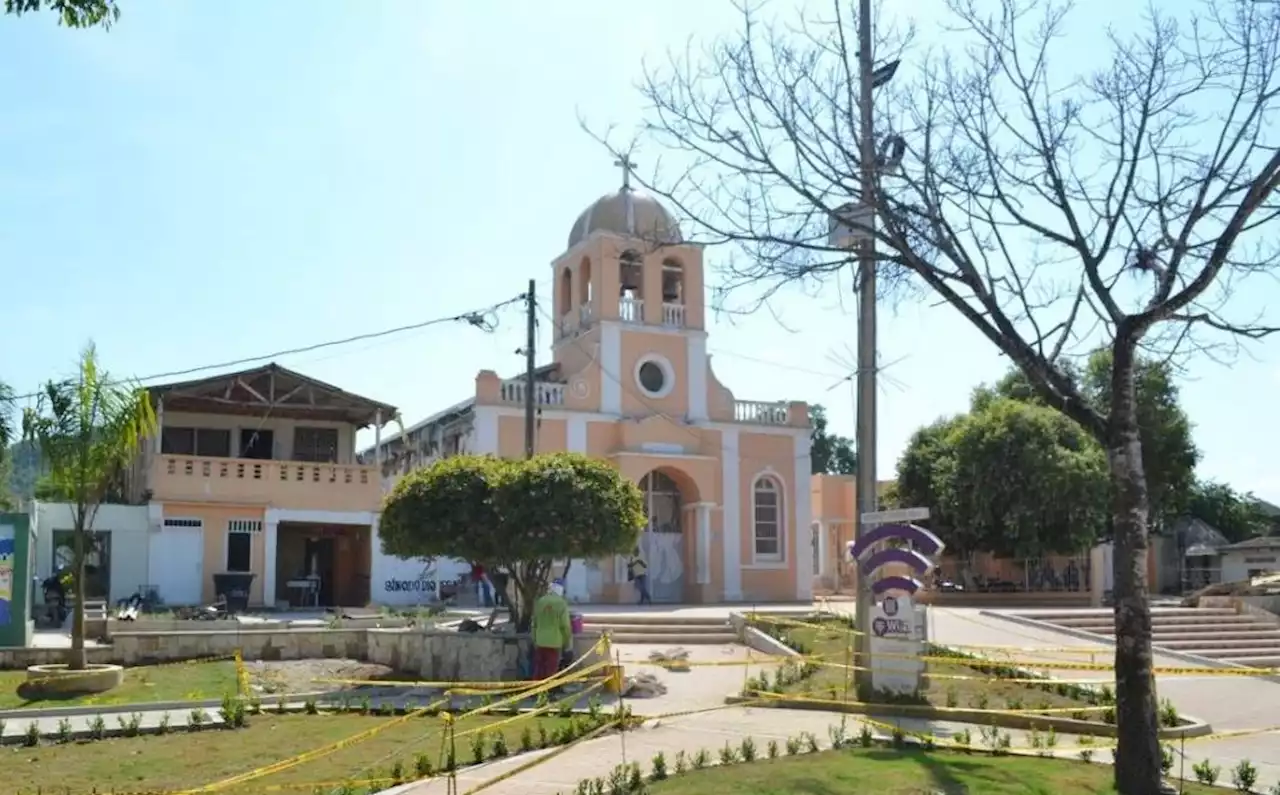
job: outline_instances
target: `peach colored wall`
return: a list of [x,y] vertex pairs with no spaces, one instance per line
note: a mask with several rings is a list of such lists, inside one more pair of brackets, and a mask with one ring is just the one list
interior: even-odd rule
[[[517,458],[524,456],[525,446],[525,425],[523,417],[503,415],[498,417],[498,454],[504,457]],[[535,439],[537,453],[560,452],[566,450],[566,425],[563,419],[544,419],[536,426]]]
[[[638,330],[630,330],[621,336],[621,353],[619,378],[625,387],[622,391],[622,412],[628,416],[661,412],[678,417],[684,416],[688,413],[687,356],[687,339],[681,335],[646,332]],[[637,362],[648,353],[662,356],[670,363],[675,375],[674,385],[665,397],[655,398],[644,395],[636,384],[635,374]]]
[[288,509],[362,512],[378,510],[381,503],[380,479],[376,467],[339,464],[315,464],[302,462],[157,455],[151,457],[148,481],[153,492],[152,499],[161,502],[203,502],[233,505],[249,503]]
[[[795,447],[792,438],[788,435],[743,432],[739,434],[740,506],[743,593],[746,600],[794,600],[796,591],[796,556],[794,548],[796,533]],[[753,488],[757,478],[766,473],[782,485],[783,515],[782,542],[783,561],[754,563],[754,499]],[[799,499],[809,499],[809,495],[801,495]],[[811,576],[807,569],[804,576]]]
[[[225,571],[227,526],[229,520],[236,519],[264,522],[265,514],[262,506],[243,506],[202,503],[172,503],[164,503],[164,515],[168,518],[200,518],[203,523],[203,569],[202,600],[210,603],[214,598],[213,574]],[[251,570],[256,574],[250,590],[250,604],[262,604],[265,566],[265,531],[254,534],[251,546]]]

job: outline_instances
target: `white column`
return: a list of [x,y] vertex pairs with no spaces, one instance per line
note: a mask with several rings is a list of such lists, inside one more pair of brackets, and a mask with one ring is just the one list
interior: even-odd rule
[[702,502],[695,505],[697,534],[696,541],[696,573],[698,585],[706,585],[711,583],[710,551],[711,547],[711,511],[714,503]]
[[479,454],[489,454],[496,455],[500,453],[499,440],[498,415],[494,407],[486,406],[474,406],[473,411],[473,426],[475,442],[475,448],[472,452]]
[[795,472],[793,525],[796,529],[794,539],[796,567],[796,599],[803,601],[812,601],[812,583],[813,558],[811,516],[811,477],[810,438],[807,432],[797,432],[794,438]]
[[813,532],[817,539],[817,547],[818,551],[817,560],[817,570],[818,576],[826,576],[828,572],[828,543],[827,530],[824,519],[812,523]]
[[264,523],[263,600],[264,605],[268,607],[274,606],[276,590],[277,550],[278,522],[269,518]]
[[601,346],[599,365],[602,369],[600,390],[601,400],[601,412],[607,414],[622,414],[621,332],[618,323],[613,321],[602,321],[601,326]]
[[693,422],[708,420],[708,387],[707,378],[709,366],[707,351],[707,339],[704,332],[689,333],[687,344],[688,417]]
[[735,427],[722,432],[723,476],[722,492],[723,498],[723,520],[722,537],[723,543],[724,599],[728,602],[740,601],[742,597],[741,570],[741,507],[740,484],[739,432]]
[[[377,472],[377,476],[381,479],[382,468],[381,431],[383,420],[381,410],[375,410],[374,431],[375,436],[374,453],[374,465]],[[403,442],[408,440],[401,440]]]

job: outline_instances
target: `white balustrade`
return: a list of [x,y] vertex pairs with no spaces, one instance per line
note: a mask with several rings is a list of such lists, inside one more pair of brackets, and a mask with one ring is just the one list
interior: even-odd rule
[[[565,401],[565,385],[545,382],[535,382],[535,404],[540,405],[563,405]],[[501,401],[509,403],[525,404],[526,384],[523,379],[513,379],[501,383],[500,393]]]
[[684,327],[685,323],[685,305],[677,303],[663,303],[662,308],[662,322],[664,326]]
[[619,316],[622,321],[633,323],[643,323],[644,317],[644,303],[643,299],[628,297],[620,297],[619,304]]
[[787,404],[783,402],[768,402],[735,400],[734,411],[734,419],[739,422],[770,425],[788,425],[789,410]]

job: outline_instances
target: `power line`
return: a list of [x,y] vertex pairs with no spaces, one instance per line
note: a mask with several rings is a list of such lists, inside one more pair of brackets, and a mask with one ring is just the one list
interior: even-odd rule
[[[111,381],[110,385],[123,385],[175,378],[209,371],[241,366],[384,337],[452,322],[465,322],[488,333],[494,331],[497,325],[495,313],[508,306],[526,300],[525,292],[513,298],[475,310],[400,326],[268,353],[189,368],[158,373],[139,378]],[[38,397],[44,392],[38,390],[25,394],[12,396],[13,402]]]

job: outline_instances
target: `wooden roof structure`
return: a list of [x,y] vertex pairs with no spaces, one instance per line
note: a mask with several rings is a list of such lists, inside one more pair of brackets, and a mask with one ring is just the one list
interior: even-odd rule
[[258,416],[268,415],[285,419],[347,422],[359,427],[371,425],[380,420],[384,425],[398,416],[394,406],[345,391],[337,387],[283,367],[273,362],[260,367],[193,380],[154,386],[147,388],[154,402],[168,411]]

